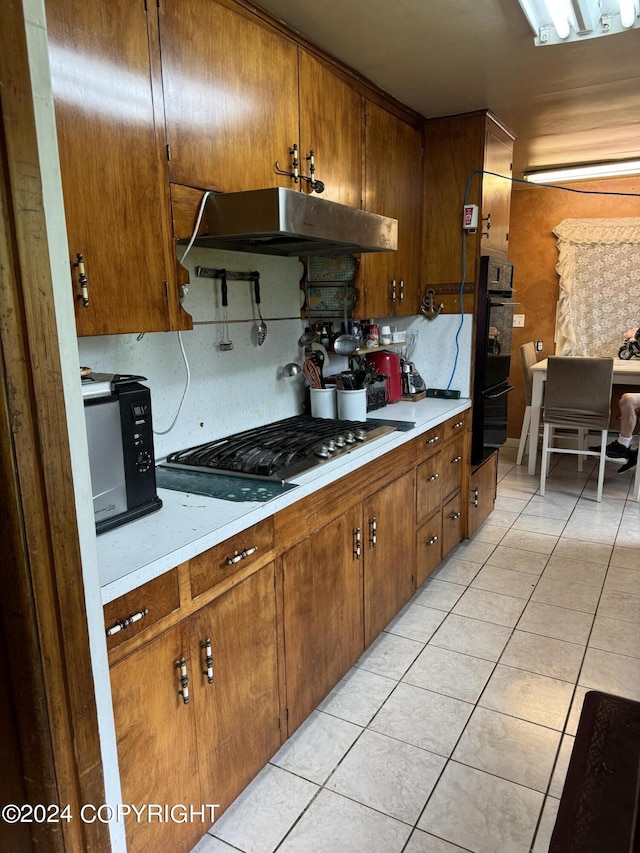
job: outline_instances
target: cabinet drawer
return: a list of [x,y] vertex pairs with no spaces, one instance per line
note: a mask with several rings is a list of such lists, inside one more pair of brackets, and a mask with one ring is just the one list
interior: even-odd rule
[[446,442],[466,432],[467,418],[467,412],[465,411],[447,420],[443,426],[444,440]]
[[442,557],[444,558],[462,539],[463,522],[462,511],[462,491],[459,491],[444,504],[442,510]]
[[426,432],[415,440],[417,444],[417,456],[418,460],[422,459],[432,454],[440,448],[444,442],[444,423]]
[[257,524],[190,560],[189,567],[191,593],[192,599],[210,589],[237,570],[263,559],[266,553],[272,550],[274,539],[272,517]]
[[180,602],[177,569],[172,569],[140,587],[110,602],[104,606],[105,629],[107,633],[107,646],[109,650],[114,648],[165,616],[179,608]]
[[442,560],[442,516],[439,509],[425,522],[419,528],[416,535],[416,583],[418,587],[422,584],[437,567]]
[[456,440],[448,443],[442,452],[443,483],[442,488],[442,495],[443,499],[450,495],[453,491],[461,486],[464,467],[465,435],[461,434]]
[[442,496],[443,474],[442,452],[437,452],[417,467],[416,504],[416,518],[418,523],[433,513],[440,506]]

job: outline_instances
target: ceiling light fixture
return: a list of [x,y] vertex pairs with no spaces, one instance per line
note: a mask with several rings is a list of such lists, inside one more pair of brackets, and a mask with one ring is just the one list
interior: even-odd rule
[[640,160],[631,160],[627,161],[614,161],[610,162],[567,167],[560,167],[543,171],[524,173],[523,178],[529,182],[543,184],[598,178],[626,176],[640,174]]
[[535,45],[559,44],[623,32],[628,29],[640,28],[640,0],[600,0],[518,0],[533,31]]

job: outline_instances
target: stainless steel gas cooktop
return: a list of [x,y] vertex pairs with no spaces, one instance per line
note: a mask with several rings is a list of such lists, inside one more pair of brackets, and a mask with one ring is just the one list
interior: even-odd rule
[[359,422],[321,419],[300,415],[168,454],[165,466],[243,475],[285,482],[329,460],[393,431],[395,427],[376,421]]

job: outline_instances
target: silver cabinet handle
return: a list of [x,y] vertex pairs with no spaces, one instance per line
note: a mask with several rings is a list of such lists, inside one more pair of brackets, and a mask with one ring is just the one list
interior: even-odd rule
[[212,645],[211,638],[208,637],[200,643],[200,647],[204,650],[206,656],[205,661],[206,668],[202,673],[207,676],[208,683],[213,685],[214,681],[213,661],[212,650]]
[[235,551],[233,557],[226,557],[226,565],[230,566],[234,565],[252,555],[258,550],[257,546],[253,546],[247,549],[243,549],[241,552]]
[[396,292],[397,285],[395,276],[394,276],[391,281],[391,302],[394,303],[397,301],[397,290]]
[[458,511],[454,513],[450,516],[451,521],[452,520],[456,520],[461,517],[461,513],[462,512]]
[[427,445],[431,445],[439,441],[441,436],[437,435],[439,436],[434,436],[427,440]]
[[371,546],[375,548],[377,544],[377,521],[375,517],[369,520],[370,532],[370,542]]
[[426,542],[427,547],[429,547],[433,545],[437,542],[439,537],[436,535],[432,535]]
[[80,293],[77,297],[82,303],[84,308],[89,308],[88,283],[88,279],[85,273],[84,258],[82,253],[77,253],[76,257],[76,261],[73,265],[73,267],[78,269],[78,280],[80,288]]
[[479,491],[477,487],[474,487],[472,491],[473,495],[473,503],[474,507],[478,507]]
[[436,481],[439,477],[439,473],[435,473],[425,479],[428,482],[432,482]]
[[123,630],[128,628],[133,624],[148,615],[148,610],[144,607],[143,609],[130,615],[130,616],[116,622],[110,628],[106,629],[106,636],[110,637]]
[[451,459],[451,463],[454,464],[458,463],[463,460],[461,456],[456,456]]
[[353,532],[354,540],[354,544],[353,555],[355,559],[359,560],[361,557],[361,531],[359,527]]
[[451,428],[453,429],[457,429],[461,428],[464,424],[464,421],[458,421],[453,424]]
[[180,669],[180,678],[181,690],[178,690],[178,694],[182,696],[184,705],[189,704],[189,680],[187,672],[186,660],[183,655],[181,658],[175,661],[175,667]]
[[400,278],[399,285],[399,302],[402,303],[404,302],[404,280]]

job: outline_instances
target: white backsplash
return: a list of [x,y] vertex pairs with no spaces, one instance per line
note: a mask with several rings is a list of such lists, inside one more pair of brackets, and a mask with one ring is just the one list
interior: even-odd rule
[[[300,413],[307,396],[306,384],[301,373],[294,377],[283,377],[282,366],[293,361],[301,365],[305,354],[297,343],[305,324],[300,319],[302,265],[297,259],[193,248],[185,262],[192,280],[182,306],[193,316],[194,329],[181,334],[191,374],[190,387],[175,425],[167,435],[155,434],[155,454],[160,459],[169,452]],[[139,339],[136,335],[103,336],[79,339],[80,361],[97,372],[144,375],[152,392],[154,427],[157,433],[166,430],[174,419],[185,387],[186,373],[178,333],[148,333]],[[419,336],[413,359],[428,387],[447,387],[455,359],[455,338],[461,319],[456,315],[443,315],[430,322],[421,316],[389,319],[386,323],[401,330],[418,330]],[[233,343],[232,351],[221,351],[217,345],[223,335],[219,280],[196,278],[194,270],[197,265],[234,271],[260,271],[261,310],[269,330],[263,346],[257,346],[255,331],[257,325],[252,282],[228,282],[229,337]],[[460,352],[451,387],[460,390],[463,397],[470,395],[471,317],[465,317],[459,337]],[[346,367],[346,360],[333,357],[328,373]]]

